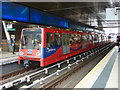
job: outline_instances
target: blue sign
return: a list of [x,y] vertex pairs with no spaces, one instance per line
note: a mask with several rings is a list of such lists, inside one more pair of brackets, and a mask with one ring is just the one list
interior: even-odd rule
[[16,29],[14,28],[8,28],[7,31],[16,31]]
[[32,23],[37,24],[47,25],[51,26],[55,26],[67,28],[79,30],[85,30],[85,25],[80,24],[75,22],[69,21],[65,19],[51,14],[44,12],[42,12],[42,11],[27,7],[27,6],[20,5],[15,3],[9,2],[2,2],[2,7],[0,3],[0,9],[2,9],[2,16],[0,16],[1,19],[14,20],[19,21]]
[[30,22],[40,24],[46,24],[47,20],[47,18],[44,18],[47,16],[43,15],[45,14],[40,11],[30,8]]
[[29,22],[29,17],[28,13],[29,15],[29,11],[28,7],[26,7],[22,5],[17,4],[9,2],[2,2],[2,7],[0,5],[0,8],[2,8],[2,20],[3,19],[15,20],[18,21]]
[[41,11],[30,8],[30,22],[35,23],[46,25],[57,26],[68,28],[68,21],[59,17],[55,16],[54,15],[43,12],[41,12]]
[[2,16],[0,16],[0,19],[14,20],[19,21],[32,23],[39,24],[54,26],[65,27],[63,28],[68,28],[68,20],[64,19],[60,17],[55,16],[51,14],[46,13],[35,9],[30,8],[25,6],[10,2],[2,2],[2,7],[0,3],[0,8],[2,11]]

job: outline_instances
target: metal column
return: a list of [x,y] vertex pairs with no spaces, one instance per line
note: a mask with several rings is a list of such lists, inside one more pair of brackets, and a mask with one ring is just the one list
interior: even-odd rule
[[7,42],[9,43],[8,46],[11,53],[12,49],[10,37],[8,30],[7,32],[7,27],[5,21],[2,21],[3,25],[3,26],[7,40]]

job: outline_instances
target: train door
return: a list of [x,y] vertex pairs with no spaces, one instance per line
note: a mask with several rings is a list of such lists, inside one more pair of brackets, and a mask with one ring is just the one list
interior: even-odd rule
[[89,46],[91,50],[93,47],[93,39],[91,31],[89,34]]
[[83,33],[82,36],[82,49],[88,48],[86,47],[88,40],[86,33]]
[[70,49],[69,42],[68,34],[64,33],[62,35],[62,42],[63,54],[65,54],[70,53]]

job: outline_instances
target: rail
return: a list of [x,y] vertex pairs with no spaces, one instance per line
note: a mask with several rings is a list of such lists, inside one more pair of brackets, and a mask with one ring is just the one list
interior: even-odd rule
[[[95,48],[87,52],[85,52],[81,54],[66,60],[58,63],[52,66],[48,67],[36,72],[25,76],[20,78],[4,84],[0,86],[0,89],[4,89],[12,87],[24,82],[30,83],[28,82],[30,82],[32,78],[37,77],[35,76],[40,75],[40,73],[48,74],[49,70],[50,69],[56,67],[59,69],[55,72],[51,74],[46,76],[47,77],[43,77],[34,81],[33,82],[33,83],[27,86],[22,86],[25,88],[30,88],[36,84],[39,83],[39,84],[43,84],[45,80],[46,80],[51,77],[55,75],[58,75],[63,71],[67,69],[69,69],[73,66],[79,64],[79,62],[81,62],[85,60],[85,58],[87,58],[94,55],[95,54],[99,52],[101,53],[108,49],[109,47],[113,46],[114,42],[112,45],[111,43],[109,44],[105,45],[107,46]],[[61,69],[59,68],[61,68],[61,64],[62,64],[65,63],[67,64],[67,66]],[[72,60],[76,61],[74,63],[70,63],[71,59]]]

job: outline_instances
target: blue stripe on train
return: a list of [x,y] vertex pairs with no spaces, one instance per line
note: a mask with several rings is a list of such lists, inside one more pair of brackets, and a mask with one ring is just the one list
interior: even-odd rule
[[42,53],[41,58],[46,58],[54,54],[60,47],[50,48],[43,47],[42,49]]
[[[46,58],[54,54],[60,47],[50,48],[43,47],[42,49],[42,53],[41,58]],[[80,48],[76,49],[69,48],[71,49],[69,50],[75,51],[79,50],[83,47],[81,46]]]
[[75,51],[79,50],[83,47],[81,46],[80,48],[76,49],[69,48],[71,49],[69,50]]

